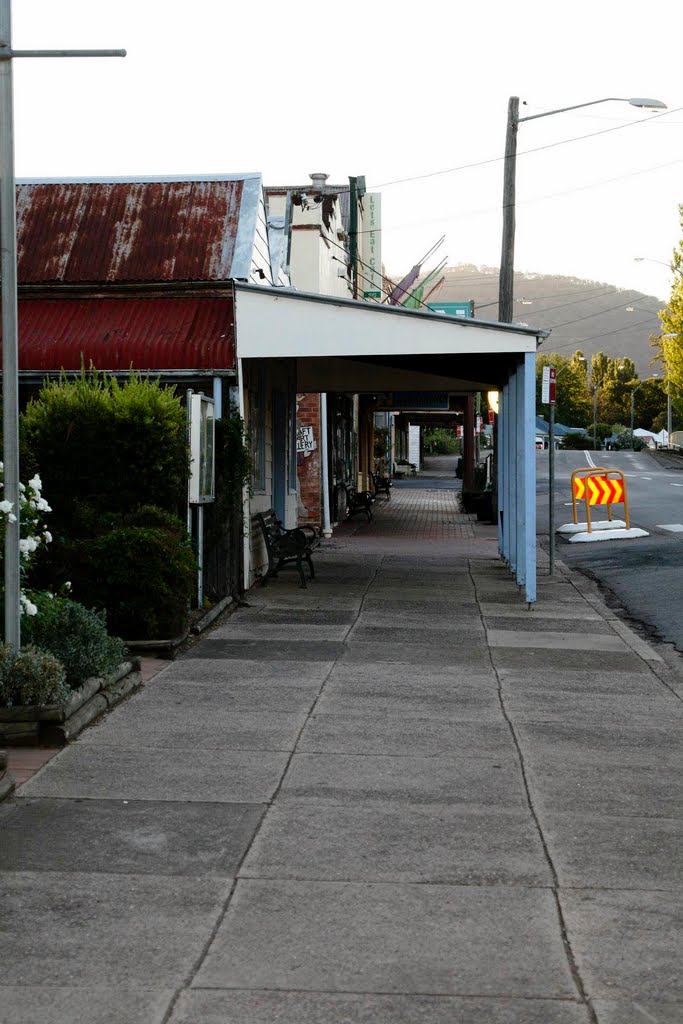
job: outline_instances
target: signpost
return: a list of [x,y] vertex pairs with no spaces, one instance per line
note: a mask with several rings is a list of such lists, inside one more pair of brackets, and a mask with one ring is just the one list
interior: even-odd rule
[[542,404],[549,404],[549,575],[554,575],[555,549],[554,485],[555,455],[554,422],[556,391],[556,367],[546,366],[543,368],[542,385]]

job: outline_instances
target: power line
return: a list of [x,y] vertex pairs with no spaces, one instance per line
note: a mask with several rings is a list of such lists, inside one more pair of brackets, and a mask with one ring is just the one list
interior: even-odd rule
[[[683,107],[678,107],[665,112],[597,131],[577,136],[525,150],[518,151],[517,156],[528,155],[628,128],[646,123],[650,123],[660,118],[670,116],[681,111]],[[483,160],[440,170],[374,184],[368,190],[373,190],[449,174],[480,167],[503,161],[506,157],[502,155]],[[342,189],[336,194],[349,193],[351,189]]]

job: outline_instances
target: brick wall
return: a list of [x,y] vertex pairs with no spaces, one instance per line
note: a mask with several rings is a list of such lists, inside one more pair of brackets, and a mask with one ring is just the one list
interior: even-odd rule
[[298,523],[322,526],[321,490],[320,413],[320,395],[311,393],[297,395],[297,427],[299,431],[308,427],[307,438],[312,433],[312,451],[297,451],[298,503]]

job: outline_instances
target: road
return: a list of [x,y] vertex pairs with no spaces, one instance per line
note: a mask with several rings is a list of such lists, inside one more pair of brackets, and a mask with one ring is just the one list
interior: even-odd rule
[[[683,461],[650,452],[589,452],[557,451],[555,465],[555,526],[572,521],[570,478],[572,470],[593,464],[621,470],[626,474],[631,524],[649,532],[648,538],[585,544],[570,544],[557,536],[556,556],[573,567],[588,572],[613,592],[632,618],[656,630],[660,637],[683,651]],[[548,534],[548,451],[537,453],[537,509],[539,534]],[[623,517],[623,506],[614,506],[615,516]],[[596,518],[606,518],[604,510],[595,512]],[[585,509],[578,517],[585,521]]]

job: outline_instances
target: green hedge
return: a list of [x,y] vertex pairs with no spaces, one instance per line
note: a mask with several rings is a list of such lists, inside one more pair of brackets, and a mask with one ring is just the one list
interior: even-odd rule
[[53,508],[55,529],[73,529],[75,505],[89,505],[92,509],[105,512],[127,512],[141,504],[155,505],[176,514],[183,508],[189,472],[185,411],[174,389],[162,387],[158,381],[134,375],[124,383],[95,371],[84,372],[75,380],[62,379],[45,384],[37,398],[29,403],[22,417],[22,440],[31,460],[40,470],[44,492]]
[[93,370],[83,371],[77,379],[47,383],[21,416],[21,434],[27,461],[41,474],[44,493],[52,508],[48,526],[54,538],[47,552],[37,554],[28,583],[36,590],[59,590],[64,581],[71,581],[73,597],[86,607],[105,611],[110,631],[131,640],[174,637],[187,626],[189,599],[196,568],[184,521],[189,471],[186,413],[174,388],[163,387],[160,382],[134,374],[124,383]]

